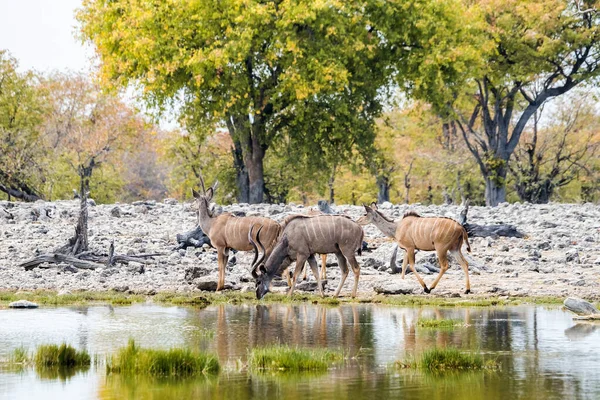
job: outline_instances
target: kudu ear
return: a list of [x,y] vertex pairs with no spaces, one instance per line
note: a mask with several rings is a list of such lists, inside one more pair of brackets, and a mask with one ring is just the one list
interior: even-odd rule
[[199,199],[200,198],[200,194],[196,191],[193,188],[192,190],[192,194],[195,199]]
[[266,274],[267,272],[266,268],[265,268],[264,264],[262,265],[260,265],[259,268],[258,268],[261,273],[262,274]]
[[363,203],[363,207],[364,207],[366,212],[368,213],[372,211],[371,207],[370,207]]
[[377,204],[376,202],[372,202],[370,205],[370,206],[373,210],[377,210],[378,209]]
[[211,201],[214,194],[214,192],[213,187],[210,187],[206,192],[206,197],[209,202]]

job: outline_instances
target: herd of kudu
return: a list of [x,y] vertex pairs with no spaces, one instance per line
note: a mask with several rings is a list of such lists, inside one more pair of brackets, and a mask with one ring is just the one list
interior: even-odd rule
[[[407,212],[400,221],[394,221],[383,215],[374,203],[364,207],[367,214],[355,221],[344,215],[332,215],[314,211],[306,215],[289,215],[280,223],[265,217],[246,216],[242,217],[229,213],[214,214],[210,206],[218,181],[206,190],[201,178],[202,193],[193,192],[198,208],[198,223],[218,252],[218,268],[219,274],[217,290],[224,289],[226,267],[230,249],[255,252],[251,270],[256,283],[256,295],[259,300],[269,291],[272,279],[286,272],[289,286],[288,294],[292,295],[297,280],[307,260],[317,281],[317,287],[323,297],[322,281],[325,277],[326,259],[327,254],[335,254],[342,273],[335,295],[339,295],[349,271],[349,265],[355,278],[351,297],[356,297],[360,268],[355,255],[361,252],[364,234],[361,225],[374,224],[382,233],[396,241],[399,247],[405,250],[402,271],[403,279],[408,265],[426,293],[435,288],[448,267],[448,252],[452,253],[463,269],[466,277],[466,294],[470,293],[468,264],[461,252],[463,241],[471,252],[466,231],[463,226],[450,218],[438,217],[422,217],[414,212]],[[440,266],[440,273],[429,288],[415,270],[415,250],[436,251]],[[295,260],[296,266],[291,281],[287,269]],[[322,257],[320,274],[315,255],[320,253]],[[259,259],[259,247],[262,255]]]

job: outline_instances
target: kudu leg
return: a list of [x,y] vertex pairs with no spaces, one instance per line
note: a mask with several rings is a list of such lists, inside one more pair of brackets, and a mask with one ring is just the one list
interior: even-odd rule
[[468,263],[464,257],[464,256],[460,250],[460,249],[455,251],[451,251],[452,255],[455,257],[460,264],[465,274],[466,283],[466,287],[465,294],[469,294],[471,292],[470,289],[470,283],[468,269]]
[[308,279],[308,268],[304,268],[303,271],[303,281],[307,281]]
[[355,258],[354,251],[346,256],[347,260],[351,267],[355,276],[354,286],[353,287],[352,294],[352,298],[356,297],[357,290],[360,274],[360,266]]
[[401,277],[401,279],[404,279],[406,270],[408,263],[408,254],[406,251],[403,258],[402,270]]
[[342,272],[342,273],[339,285],[334,295],[334,297],[338,297],[342,287],[345,281],[349,271],[347,266],[346,259],[343,254],[340,252],[335,254],[338,260],[338,263]]
[[291,286],[287,294],[291,297],[293,293],[297,280],[304,267],[304,265],[308,257],[299,254],[296,260],[296,264],[293,277],[292,280]]
[[285,277],[287,281],[288,288],[292,286],[291,275],[291,273],[289,268],[290,267],[286,268],[284,272],[285,276]]
[[430,290],[433,290],[437,285],[443,275],[448,269],[448,263],[447,252],[446,250],[440,251],[442,250],[438,250],[437,253],[438,260],[440,264],[440,271],[438,275],[430,287]]
[[222,247],[217,247],[218,257],[218,281],[216,290],[219,291],[224,289],[225,269],[227,264],[228,258],[228,252],[226,248]]
[[420,284],[423,288],[425,293],[430,293],[430,289],[428,288],[423,280],[417,272],[414,266],[415,262],[415,256],[414,249],[406,249],[406,256],[408,260],[409,265],[412,272],[415,276]]
[[308,258],[308,262],[310,266],[313,273],[317,280],[317,286],[321,297],[325,297],[324,296],[321,279],[318,269],[318,266],[315,258],[313,254]]
[[321,254],[321,261],[322,259],[321,266],[321,280],[323,280],[327,279],[326,276],[327,257],[327,254]]

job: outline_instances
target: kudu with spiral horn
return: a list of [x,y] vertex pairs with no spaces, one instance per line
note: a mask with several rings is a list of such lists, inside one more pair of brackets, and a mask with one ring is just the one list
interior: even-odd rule
[[[223,290],[225,282],[225,269],[228,259],[229,253],[229,249],[234,249],[240,251],[251,251],[253,247],[248,238],[252,225],[262,225],[262,231],[263,239],[266,244],[265,254],[268,256],[276,242],[281,230],[281,226],[277,222],[265,217],[240,217],[236,216],[231,213],[223,213],[217,216],[213,214],[210,208],[210,203],[218,185],[218,180],[206,190],[202,176],[201,179],[202,194],[193,190],[193,194],[196,200],[198,211],[198,223],[201,228],[209,238],[213,246],[217,249],[219,277],[217,286],[217,290]],[[254,276],[256,271],[252,271]]]
[[[323,290],[316,260],[314,256],[315,253],[324,254],[335,253],[342,272],[340,283],[335,293],[337,298],[348,274],[348,263],[354,272],[355,281],[351,296],[355,297],[360,273],[360,267],[356,259],[355,253],[361,251],[364,234],[362,228],[348,217],[324,215],[318,216],[293,215],[286,218],[282,224],[283,230],[277,243],[274,247],[270,255],[264,257],[264,265],[258,263],[252,268],[258,268],[258,274],[256,293],[259,300],[270,290],[270,283],[274,276],[280,274],[292,261],[296,262],[293,280],[288,293],[291,297],[297,279],[307,260],[317,280],[317,286],[322,297]],[[259,236],[256,241],[261,244]]]

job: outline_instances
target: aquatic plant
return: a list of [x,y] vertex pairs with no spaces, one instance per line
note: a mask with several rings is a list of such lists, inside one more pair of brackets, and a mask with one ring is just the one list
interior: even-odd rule
[[107,359],[107,372],[111,373],[130,374],[146,374],[151,376],[164,377],[185,377],[203,374],[215,374],[219,372],[220,368],[220,364],[216,357],[204,353],[194,352],[189,349],[176,348],[172,348],[168,350],[150,349],[141,348],[135,344],[134,340],[130,339],[127,346],[119,350],[115,355],[111,356]]
[[433,319],[419,318],[417,322],[417,326],[422,328],[439,329],[452,329],[459,326],[464,322],[458,319]]
[[435,348],[423,352],[418,359],[410,359],[403,361],[396,361],[395,366],[401,368],[416,368],[424,371],[431,372],[458,371],[474,370],[493,369],[497,368],[499,364],[494,360],[489,360],[485,361],[481,355],[468,352],[463,352],[454,348],[447,348],[443,349]]
[[343,359],[343,354],[339,351],[334,351],[327,349],[306,349],[292,348],[288,346],[278,345],[252,349],[249,353],[248,358],[248,364],[251,369],[260,370],[272,370],[296,372],[303,371],[312,371],[327,370],[330,365]]
[[20,347],[15,348],[11,353],[9,357],[9,363],[14,364],[20,364],[27,363],[29,360],[29,355],[27,351],[24,346],[20,346]]
[[67,344],[64,343],[59,346],[54,344],[46,345],[42,345],[37,348],[33,361],[39,367],[48,367],[52,366],[67,367],[72,367],[89,366],[92,360],[86,350],[79,351]]

